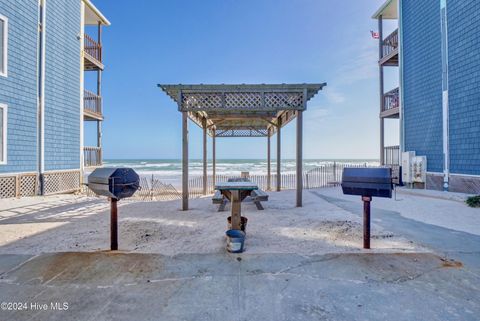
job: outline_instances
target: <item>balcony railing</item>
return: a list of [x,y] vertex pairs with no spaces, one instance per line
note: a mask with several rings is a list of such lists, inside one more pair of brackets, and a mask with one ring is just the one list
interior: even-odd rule
[[102,61],[102,47],[99,43],[92,39],[89,35],[85,34],[84,37],[84,49],[85,53],[96,60],[101,63]]
[[102,97],[95,94],[94,93],[87,90],[84,90],[84,111],[91,113],[93,113],[101,117],[102,113]]
[[100,147],[84,147],[84,166],[87,167],[92,167],[101,166],[102,164],[102,151]]
[[400,147],[398,146],[386,146],[388,147],[384,147],[384,165],[389,165],[398,166],[400,163]]
[[399,88],[396,88],[384,94],[384,98],[383,111],[385,111],[390,110],[394,108],[398,108],[400,104],[399,103]]
[[382,52],[383,52],[382,58],[387,56],[391,54],[393,52],[398,49],[399,40],[398,33],[398,29],[397,29],[387,37],[383,40],[383,48]]

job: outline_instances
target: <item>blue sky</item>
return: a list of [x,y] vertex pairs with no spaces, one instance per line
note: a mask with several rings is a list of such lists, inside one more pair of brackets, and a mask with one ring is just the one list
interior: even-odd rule
[[[155,86],[159,83],[170,84],[211,83],[314,83],[327,82],[328,86],[310,102],[304,117],[304,158],[378,158],[379,143],[378,134],[378,42],[371,39],[370,30],[377,30],[376,21],[370,19],[373,12],[382,4],[384,0],[345,0],[341,1],[321,0],[184,0],[158,1],[94,0],[96,5],[113,24],[103,31],[105,69],[103,77],[104,110],[103,141],[105,158],[179,158],[181,154],[181,117],[174,102]],[[266,138],[217,139],[217,158],[266,158]],[[295,158],[295,122],[285,126],[282,137],[282,157]],[[190,122],[190,158],[201,158],[201,130]],[[398,144],[395,124],[387,123],[388,136],[386,144]],[[87,123],[85,145],[94,144],[94,126]],[[386,90],[396,87],[394,69],[387,73]]]

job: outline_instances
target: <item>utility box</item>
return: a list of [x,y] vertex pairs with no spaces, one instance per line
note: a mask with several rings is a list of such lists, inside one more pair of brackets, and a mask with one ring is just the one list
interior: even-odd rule
[[412,182],[415,183],[420,183],[424,184],[426,183],[427,161],[427,157],[425,156],[416,156],[412,158],[411,164],[412,174],[411,172],[412,178]]
[[402,171],[402,181],[405,183],[413,183],[412,168],[412,159],[416,156],[415,151],[408,151],[402,153],[401,161]]

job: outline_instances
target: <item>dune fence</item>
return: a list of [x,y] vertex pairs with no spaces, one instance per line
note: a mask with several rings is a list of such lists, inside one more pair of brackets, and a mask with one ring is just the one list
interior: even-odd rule
[[[309,170],[303,173],[303,185],[304,189],[311,189],[338,186],[342,179],[342,175],[344,167],[367,167],[367,164],[349,164],[332,162]],[[129,199],[140,201],[163,201],[178,200],[182,198],[181,191],[171,184],[166,184],[153,175],[151,176],[141,176],[140,181],[140,189]],[[267,191],[275,191],[277,184],[277,175],[272,173],[270,177],[270,185],[267,174],[260,174],[248,175],[249,179],[257,184],[260,189]],[[189,198],[198,198],[204,196],[203,189],[203,176],[190,178],[188,184],[189,194]],[[281,190],[289,190],[296,189],[296,174],[291,173],[280,174]],[[214,194],[214,182],[212,174],[207,176],[207,194]],[[227,181],[231,178],[236,178],[240,175],[215,175],[215,182]],[[96,196],[86,185],[81,191],[88,196]]]

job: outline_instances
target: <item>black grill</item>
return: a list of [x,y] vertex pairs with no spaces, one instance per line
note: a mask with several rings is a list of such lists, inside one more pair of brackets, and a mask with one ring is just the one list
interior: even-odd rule
[[88,177],[88,186],[95,194],[109,197],[118,200],[130,197],[139,189],[139,176],[132,168],[96,168]]
[[349,195],[357,195],[362,196],[363,205],[363,246],[366,250],[370,248],[370,202],[372,201],[372,197],[380,197],[391,198],[393,186],[392,179],[392,172],[391,168],[344,168],[341,185],[344,194]]
[[349,195],[354,195],[376,197],[382,197],[391,198],[393,186],[392,183],[392,172],[390,168],[344,168],[341,185],[344,194]]

